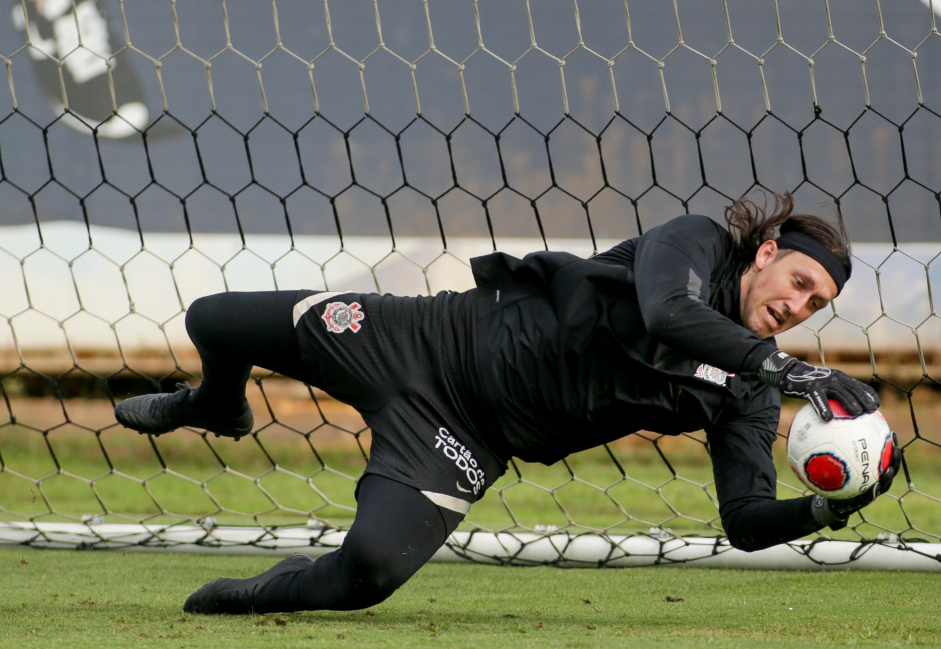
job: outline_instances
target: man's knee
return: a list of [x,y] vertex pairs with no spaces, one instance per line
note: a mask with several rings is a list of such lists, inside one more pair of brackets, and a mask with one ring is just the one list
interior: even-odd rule
[[342,588],[349,608],[364,608],[384,601],[409,580],[437,551],[460,521],[462,516],[446,517],[443,512],[415,488],[376,474],[367,474],[360,483],[358,493],[359,508],[356,521],[348,533],[341,548],[322,568],[332,568],[331,572],[342,576]]
[[187,309],[185,317],[185,324],[186,330],[190,338],[196,343],[211,337],[210,326],[215,320],[213,314],[217,307],[221,294],[200,297],[193,301]]
[[340,549],[321,557],[294,582],[293,591],[297,609],[358,610],[374,606],[386,600],[414,574],[415,569],[405,569],[387,554],[364,545],[345,543]]
[[426,561],[427,557],[418,555],[414,549],[410,552],[392,552],[379,541],[369,544],[350,544],[344,548],[354,580],[352,584],[353,591],[357,593],[362,603],[361,607],[371,606],[383,601],[389,597],[410,579]]

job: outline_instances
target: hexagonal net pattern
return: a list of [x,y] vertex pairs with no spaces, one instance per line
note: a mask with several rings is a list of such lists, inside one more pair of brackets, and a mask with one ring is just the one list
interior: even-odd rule
[[[238,443],[191,429],[156,438],[135,435],[115,424],[112,406],[126,397],[199,381],[200,362],[182,326],[187,307],[198,297],[216,292],[302,288],[424,294],[472,287],[469,258],[497,250],[517,255],[550,248],[588,256],[686,212],[722,217],[724,207],[741,195],[791,191],[799,203],[840,217],[854,240],[855,276],[838,300],[778,343],[795,356],[843,369],[879,388],[889,420],[906,450],[905,470],[891,490],[839,532],[795,542],[755,565],[855,565],[888,551],[889,566],[937,565],[934,544],[941,542],[941,487],[937,475],[941,328],[933,301],[941,249],[941,179],[936,162],[941,127],[941,41],[931,3],[842,0],[675,2],[628,0],[468,0],[458,3],[374,0],[175,3],[171,0],[18,0],[0,22],[0,244],[0,404],[0,543],[250,551],[289,548],[316,553],[336,546],[355,514],[354,487],[369,454],[370,432],[357,413],[312,388],[257,369],[247,393],[256,415],[256,431]],[[441,557],[503,562],[596,565],[740,561],[723,538],[705,436],[638,433],[546,468],[515,461],[451,539]],[[781,497],[803,493],[783,460],[783,441],[777,455]],[[798,404],[787,402],[782,419],[782,438]]]

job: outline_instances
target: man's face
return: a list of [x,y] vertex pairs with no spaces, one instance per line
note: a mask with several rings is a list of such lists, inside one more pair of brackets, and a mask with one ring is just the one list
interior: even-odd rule
[[802,252],[779,249],[775,241],[766,241],[758,250],[754,264],[743,275],[741,281],[741,315],[744,326],[762,339],[777,335],[801,323],[830,302],[837,294],[836,283],[820,263]]

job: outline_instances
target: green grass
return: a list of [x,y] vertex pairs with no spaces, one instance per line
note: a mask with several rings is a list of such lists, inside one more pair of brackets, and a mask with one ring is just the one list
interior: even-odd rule
[[[940,596],[936,575],[847,572],[795,573],[674,568],[583,570],[430,564],[388,602],[367,611],[305,613],[231,618],[183,615],[180,605],[194,589],[218,576],[250,576],[268,568],[275,558],[108,552],[45,551],[0,548],[0,646],[7,647],[339,647],[651,647],[748,647],[941,646],[941,622],[935,622]],[[343,526],[351,521],[354,483],[364,464],[363,451],[354,443],[337,444],[274,427],[238,443],[185,431],[151,440],[114,427],[97,432],[64,426],[43,432],[15,425],[0,426],[0,520],[76,521],[84,514],[104,514],[106,522],[185,522],[210,514],[223,524],[302,524],[312,515]],[[472,511],[467,525],[502,530],[551,525],[570,531],[644,532],[658,525],[684,534],[719,534],[710,463],[699,437],[672,439],[651,437],[629,439],[552,466],[516,464]],[[885,530],[904,531],[908,537],[937,540],[941,533],[939,446],[918,440],[906,455],[913,486],[899,478],[890,495],[866,509],[867,522],[841,532],[839,538],[873,537]],[[777,450],[781,498],[800,493],[783,459],[783,442]]]
[[365,611],[296,613],[237,617],[182,614],[182,602],[195,588],[218,576],[249,576],[270,567],[274,558],[103,552],[0,550],[0,572],[5,578],[0,594],[0,644],[21,649],[127,647],[240,648],[339,647],[545,648],[560,647],[697,647],[761,648],[832,647],[941,647],[941,592],[934,574],[842,572],[809,573],[661,568],[563,570],[551,568],[512,568],[464,564],[429,564],[387,602]]
[[[353,513],[355,480],[365,466],[363,450],[354,443],[322,445],[317,438],[286,431],[266,431],[238,442],[185,431],[152,439],[114,428],[100,432],[60,429],[44,432],[9,425],[0,429],[0,520],[77,521],[84,515],[105,515],[105,522],[122,523],[144,520],[151,524],[186,523],[203,516],[214,516],[219,524],[252,525],[301,525],[314,516],[335,525],[348,526]],[[552,525],[571,532],[602,531],[614,534],[642,533],[658,526],[683,534],[720,535],[711,465],[699,437],[667,438],[632,436],[607,448],[592,449],[549,467],[517,463],[472,510],[465,526],[499,530],[527,529]],[[908,490],[904,477],[897,480],[890,494],[866,509],[867,522],[840,533],[839,538],[873,538],[886,531],[903,531],[908,537],[935,540],[941,535],[941,474],[936,469],[941,456],[938,446],[922,443],[906,455],[914,489]],[[776,452],[782,499],[800,494],[784,459],[782,442]]]

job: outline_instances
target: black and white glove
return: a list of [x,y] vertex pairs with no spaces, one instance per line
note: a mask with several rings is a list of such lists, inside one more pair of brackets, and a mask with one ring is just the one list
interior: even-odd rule
[[828,526],[835,531],[841,529],[846,526],[849,516],[873,502],[880,494],[888,492],[894,478],[898,473],[902,463],[903,451],[899,448],[897,437],[893,431],[892,436],[893,449],[892,457],[889,465],[878,482],[870,488],[858,495],[848,499],[833,499],[815,495],[812,504],[812,510],[815,521],[823,527]]
[[873,412],[879,407],[880,401],[877,393],[873,388],[853,378],[838,370],[815,366],[799,360],[781,351],[776,351],[764,360],[758,372],[758,377],[762,382],[779,388],[787,396],[804,398],[810,401],[822,421],[830,421],[834,415],[827,400],[831,398],[841,403],[851,415],[855,416],[867,412]]

